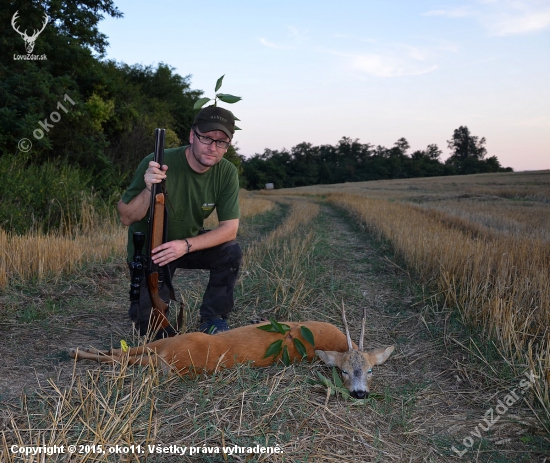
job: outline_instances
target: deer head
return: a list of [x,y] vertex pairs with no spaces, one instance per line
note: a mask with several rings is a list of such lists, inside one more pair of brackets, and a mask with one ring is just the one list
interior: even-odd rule
[[365,352],[363,350],[363,342],[365,329],[366,313],[366,309],[364,309],[361,332],[358,349],[354,349],[351,339],[345,313],[344,306],[342,302],[342,318],[345,329],[348,346],[348,352],[325,351],[317,350],[315,352],[320,359],[328,366],[335,366],[339,368],[341,372],[344,385],[349,391],[352,396],[358,399],[362,399],[368,397],[370,390],[370,384],[372,377],[372,370],[374,365],[379,365],[384,363],[394,350],[394,345],[384,348],[380,348]]
[[47,24],[49,19],[45,13],[44,17],[44,21],[42,29],[38,30],[34,29],[33,33],[30,37],[26,33],[26,28],[24,32],[20,31],[16,25],[16,22],[18,18],[18,11],[16,11],[12,18],[11,22],[13,29],[21,35],[25,43],[25,47],[28,54],[32,53],[34,48],[35,42],[38,36],[44,29]]

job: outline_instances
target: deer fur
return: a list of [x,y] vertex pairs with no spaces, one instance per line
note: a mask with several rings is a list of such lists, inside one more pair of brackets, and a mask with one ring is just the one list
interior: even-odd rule
[[[298,338],[306,348],[308,361],[313,360],[316,355],[329,366],[336,366],[341,370],[345,386],[355,398],[363,398],[368,396],[373,366],[384,363],[393,350],[395,346],[366,352],[362,352],[365,319],[363,319],[362,333],[359,348],[351,340],[344,312],[343,317],[346,335],[332,324],[317,321],[295,322],[283,322],[291,328],[285,335],[275,332],[260,331],[258,327],[267,323],[249,325],[212,335],[199,332],[186,333],[174,337],[161,339],[123,352],[121,348],[102,351],[92,349],[69,349],[70,356],[78,360],[85,359],[111,363],[119,362],[127,355],[129,365],[158,365],[166,371],[176,371],[181,374],[213,373],[222,368],[230,368],[236,364],[251,362],[252,366],[263,367],[273,364],[281,358],[281,353],[264,358],[268,347],[275,341],[283,339],[282,347],[287,347],[291,362],[299,361],[303,359],[296,349],[293,339]],[[302,326],[308,327],[314,337],[315,347],[311,346],[303,337],[300,330]]]
[[315,348],[344,352],[347,348],[346,336],[336,327],[329,323],[314,321],[305,322],[282,322],[290,326],[290,331],[283,335],[279,333],[260,330],[257,328],[268,323],[243,326],[213,335],[199,332],[186,333],[174,337],[161,339],[129,350],[125,353],[120,349],[112,349],[108,351],[99,351],[92,349],[70,349],[70,356],[77,359],[88,359],[111,363],[120,361],[124,355],[128,355],[130,364],[147,365],[160,359],[164,365],[183,374],[205,372],[212,373],[221,368],[230,368],[236,364],[250,362],[255,367],[265,367],[278,361],[281,355],[264,358],[267,348],[275,341],[283,338],[283,346],[287,346],[291,361],[300,361],[301,357],[294,345],[293,338],[298,338],[307,349],[307,358],[310,362],[315,356],[314,348],[301,336],[300,327],[305,326],[310,329],[314,336]]

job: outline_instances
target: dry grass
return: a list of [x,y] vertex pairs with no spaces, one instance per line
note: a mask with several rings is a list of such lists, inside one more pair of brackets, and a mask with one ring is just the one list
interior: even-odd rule
[[[488,237],[496,232],[497,236],[507,235],[515,237],[521,240],[534,240],[550,242],[550,217],[548,204],[537,202],[499,200],[495,197],[480,196],[452,199],[419,203],[426,210],[442,212],[439,219],[444,220],[445,215],[450,226],[462,227],[465,232],[469,231]],[[454,225],[450,223],[449,219],[454,220]]]
[[[398,379],[396,373],[378,373],[379,402],[343,400],[330,389],[311,383],[320,364],[275,365],[261,370],[244,365],[209,376],[193,378],[168,377],[153,368],[128,367],[124,361],[119,365],[99,367],[77,364],[69,384],[51,381],[35,395],[22,395],[19,403],[10,405],[0,417],[0,460],[9,463],[38,461],[32,457],[17,456],[10,452],[10,445],[66,445],[99,446],[106,450],[115,446],[140,446],[145,453],[125,456],[93,452],[78,455],[77,461],[167,461],[227,461],[256,462],[311,461],[321,462],[392,461],[415,460],[420,442],[416,426],[408,423],[414,400],[396,390],[388,390],[392,380]],[[338,322],[340,292],[332,296],[327,293],[327,281],[336,284],[334,275],[323,273],[313,281],[311,273],[313,245],[316,240],[312,224],[319,214],[319,206],[306,200],[295,200],[285,205],[288,213],[275,229],[249,247],[253,260],[249,258],[245,264],[241,284],[245,288],[239,299],[247,316],[266,314]],[[254,445],[278,446],[284,453],[279,455],[211,455],[183,456],[148,454],[147,445],[211,447]],[[349,316],[354,338],[358,336],[357,308],[349,307]],[[51,457],[52,461],[73,461],[66,454]],[[375,341],[388,343],[387,334],[378,334]],[[324,288],[323,294],[312,294],[311,287]],[[195,292],[200,300],[200,292],[191,287],[188,292]],[[369,331],[376,330],[376,325],[370,324]],[[430,446],[422,448],[433,453]]]
[[33,230],[24,235],[18,235],[0,230],[0,288],[6,287],[10,281],[15,280],[23,282],[35,279],[41,282],[46,278],[58,279],[62,274],[68,274],[74,271],[85,263],[98,262],[103,262],[114,256],[120,256],[125,249],[127,233],[125,229],[119,225],[114,210],[111,214],[101,215],[95,211],[91,202],[83,201],[81,214],[82,222],[78,224],[67,223],[62,226],[60,230],[46,234]]
[[[308,286],[305,270],[314,242],[314,234],[306,231],[308,224],[319,214],[319,205],[308,201],[292,201],[290,212],[283,222],[264,239],[249,246],[243,258],[241,283],[245,278],[258,284],[250,284],[248,291],[252,294],[259,291],[259,285],[273,297],[274,306],[271,310],[269,305],[263,309],[276,318],[288,320],[299,320],[302,308],[307,305],[307,299],[312,289]],[[270,268],[268,272],[265,267]]]
[[[41,388],[37,397],[21,396],[21,406],[9,410],[4,416],[0,449],[0,461],[12,463],[17,461],[34,462],[34,457],[14,455],[9,449],[11,445],[27,446],[31,445],[62,446],[75,445],[100,446],[104,449],[118,445],[129,447],[141,445],[145,452],[146,446],[162,443],[180,445],[208,446],[256,445],[258,429],[269,428],[271,422],[281,422],[281,409],[287,402],[295,413],[302,415],[306,410],[300,400],[305,383],[305,376],[292,374],[293,366],[281,371],[279,366],[273,375],[259,379],[256,372],[245,365],[220,373],[213,377],[185,378],[167,377],[152,367],[143,368],[131,367],[125,361],[116,365],[87,372],[84,376],[79,374],[75,364],[71,382],[63,386],[50,379],[48,386]],[[298,229],[307,226],[317,215],[320,206],[304,201],[295,201],[290,207],[290,213],[280,225],[264,239],[252,245],[251,252],[247,254],[242,284],[246,285],[257,278],[263,282],[262,291],[273,292],[278,306],[296,308],[305,303],[308,293],[300,266],[306,261],[311,245],[311,233],[300,233]],[[300,442],[288,442],[283,428],[265,440],[264,445],[280,445],[284,452],[300,451]],[[251,216],[251,209],[260,212],[273,208],[273,200],[247,198],[248,209],[245,215]],[[113,461],[114,455],[90,452],[86,457],[79,457],[78,461]],[[262,262],[264,257],[274,260],[268,270],[260,266],[251,256]],[[272,455],[256,461],[284,461]],[[132,455],[127,461],[140,461],[145,455]],[[209,401],[216,404],[212,410],[204,411]],[[186,435],[181,434],[180,421],[185,422]],[[237,395],[233,391],[243,385],[245,389]],[[287,427],[303,426],[305,422],[297,422]],[[245,461],[245,457],[234,457],[232,461]],[[261,413],[258,413],[258,400],[262,401]],[[286,240],[288,234],[294,234],[294,239]],[[280,269],[278,263],[288,260]],[[283,386],[283,392],[276,391]],[[168,462],[174,456],[167,456]]]
[[241,216],[243,219],[258,215],[272,210],[275,206],[273,201],[265,198],[261,198],[243,189],[241,189],[239,193],[240,208],[241,212]]
[[274,193],[327,195],[328,200],[348,210],[366,227],[382,239],[390,241],[396,252],[421,281],[431,285],[449,307],[457,306],[464,319],[498,340],[503,354],[517,370],[529,368],[539,376],[535,391],[546,419],[550,419],[550,267],[550,172],[534,172],[371,182],[299,188]]
[[538,201],[546,203],[550,202],[550,171],[536,171],[529,172],[482,174],[463,176],[433,177],[410,179],[401,179],[314,186],[268,191],[261,191],[266,196],[272,195],[305,194],[326,194],[332,191],[337,193],[344,192],[364,195],[370,198],[423,201],[461,198],[469,195],[505,198],[515,200],[527,200]]
[[[81,205],[81,214],[82,220],[79,224],[69,223],[63,224],[60,231],[45,234],[33,230],[22,236],[6,232],[0,228],[0,288],[4,288],[14,279],[21,282],[32,280],[57,279],[62,275],[70,274],[86,263],[100,263],[114,257],[121,258],[126,254],[127,229],[119,224],[118,215],[114,209],[108,214],[100,214],[94,208],[92,202],[84,199]],[[241,190],[240,203],[242,217],[249,217],[263,213],[273,208],[273,201],[263,198],[252,197],[245,190]],[[217,226],[217,218],[214,212],[205,225],[209,227]]]
[[[261,240],[255,242],[248,246],[243,258],[241,270],[241,287],[245,279],[261,282],[263,289],[273,294],[275,306],[271,312],[269,306],[263,309],[279,318],[293,320],[301,307],[310,291],[307,286],[302,267],[302,262],[307,259],[313,244],[313,233],[297,233],[298,229],[305,227],[319,214],[319,205],[306,200],[290,201],[278,198],[278,202],[290,205],[290,211],[287,217],[274,230]],[[241,212],[242,217],[246,218],[272,211],[275,206],[274,201],[241,190],[240,198]],[[258,288],[256,284],[252,284],[248,292],[256,292]],[[210,228],[217,223],[214,219],[209,222]],[[272,270],[267,272],[263,266],[268,266]],[[245,222],[241,228],[246,228]]]
[[[241,219],[255,216],[269,211],[274,208],[274,202],[268,199],[258,197],[241,188],[239,195],[239,202],[241,215]],[[212,229],[218,226],[218,220],[216,212],[215,210],[204,222],[204,227],[208,229]]]

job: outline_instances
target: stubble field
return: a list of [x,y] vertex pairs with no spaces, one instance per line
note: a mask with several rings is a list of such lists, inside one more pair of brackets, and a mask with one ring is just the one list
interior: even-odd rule
[[[167,377],[155,369],[75,363],[67,355],[68,348],[77,346],[105,348],[119,345],[121,338],[134,345],[138,342],[126,317],[129,281],[121,251],[64,275],[63,268],[27,278],[7,269],[8,286],[2,291],[1,329],[0,461],[174,461],[174,454],[112,454],[89,451],[72,457],[66,453],[40,458],[11,453],[11,445],[89,445],[88,450],[116,446],[192,446],[200,450],[195,456],[177,456],[178,461],[350,461],[417,461],[544,462],[550,453],[548,400],[549,346],[549,278],[550,172],[371,182],[242,194],[244,215],[239,236],[245,257],[236,296],[238,303],[230,324],[237,327],[259,317],[293,321],[322,320],[342,327],[338,308],[345,303],[354,341],[358,340],[362,310],[367,309],[366,349],[396,344],[396,350],[385,364],[374,369],[373,393],[366,401],[348,398],[335,387],[332,371],[319,362],[255,369],[247,365],[208,376],[193,378]],[[186,303],[186,329],[197,330],[197,311],[208,276],[200,272],[181,272],[176,279],[176,289]],[[282,449],[279,455],[201,453],[224,446],[254,447],[259,444]]]

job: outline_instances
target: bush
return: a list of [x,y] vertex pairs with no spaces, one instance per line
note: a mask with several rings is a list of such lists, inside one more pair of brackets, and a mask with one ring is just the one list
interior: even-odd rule
[[3,199],[0,203],[0,225],[4,230],[22,234],[32,229],[47,232],[51,230],[59,230],[70,233],[74,233],[81,222],[82,208],[83,203],[95,202],[97,207],[103,208],[112,205],[113,200],[104,201],[93,191],[91,174],[60,160],[46,162],[40,165],[32,163],[22,156],[6,155],[0,157],[0,176],[3,180],[0,184],[0,195]]

